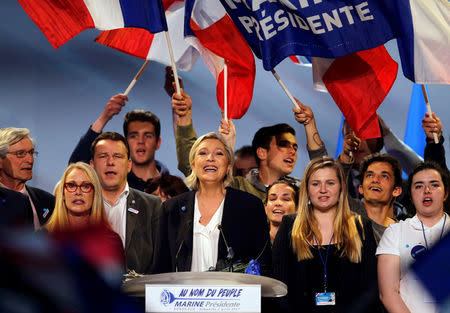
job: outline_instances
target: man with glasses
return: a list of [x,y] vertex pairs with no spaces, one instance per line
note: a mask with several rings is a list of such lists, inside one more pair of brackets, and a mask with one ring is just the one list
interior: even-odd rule
[[9,148],[0,152],[0,186],[15,191],[20,192],[29,197],[33,213],[33,222],[35,229],[38,229],[47,222],[53,211],[55,203],[55,197],[44,190],[26,185],[26,182],[32,179],[34,160],[38,153],[35,149],[34,144],[30,137],[30,131],[25,128],[19,128],[9,127],[0,129],[0,145],[5,145]]
[[[289,125],[284,123],[261,128],[255,134],[252,143],[252,147],[258,167],[250,171],[246,177],[235,177],[230,187],[248,192],[258,197],[264,202],[266,198],[266,188],[282,177],[285,177],[291,173],[296,163],[298,146],[295,137],[296,131]],[[178,163],[178,169],[188,177],[191,171],[189,160],[189,152],[197,136],[194,129],[191,116],[192,110],[192,102],[190,96],[182,90],[180,95],[174,93],[172,97],[172,105],[176,134],[176,143]],[[296,121],[304,125],[307,142],[307,146],[310,159],[321,156],[327,155],[326,149],[318,133],[312,110],[298,101],[299,108],[293,108]],[[234,143],[236,133],[233,126],[227,126],[226,135],[223,131],[225,126],[223,121],[219,130],[229,144]]]
[[126,139],[120,134],[113,132],[105,132],[98,136],[91,145],[91,159],[90,163],[96,172],[102,187],[102,195],[106,213],[112,229],[121,237],[125,253],[127,269],[146,274],[150,273],[153,256],[153,233],[156,229],[161,200],[157,197],[129,187],[127,176],[131,169],[132,163],[130,156],[130,151]]

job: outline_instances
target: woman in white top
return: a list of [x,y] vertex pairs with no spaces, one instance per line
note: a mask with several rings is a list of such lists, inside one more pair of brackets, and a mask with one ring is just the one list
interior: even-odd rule
[[156,240],[153,273],[177,271],[206,271],[212,268],[219,269],[230,265],[236,262],[246,263],[259,257],[259,263],[270,266],[271,258],[269,232],[262,201],[251,194],[228,187],[232,179],[233,152],[227,145],[221,137],[214,133],[209,133],[197,139],[191,149],[189,159],[192,170],[191,175],[186,178],[186,184],[194,190],[172,198],[163,203]]
[[391,224],[384,234],[377,249],[378,263],[378,274],[380,297],[387,310],[391,313],[419,313],[437,312],[432,299],[408,270],[410,264],[439,240],[450,230],[449,216],[444,212],[444,202],[448,196],[448,172],[442,170],[437,164],[425,162],[418,165],[410,175],[408,181],[408,190],[411,196],[412,202],[416,210],[416,214],[413,218],[409,218],[396,224]]

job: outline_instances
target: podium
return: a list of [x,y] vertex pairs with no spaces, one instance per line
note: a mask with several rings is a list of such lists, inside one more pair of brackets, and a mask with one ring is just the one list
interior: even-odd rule
[[[282,282],[269,277],[230,272],[175,272],[171,273],[166,273],[140,276],[124,283],[121,289],[126,293],[132,296],[139,297],[144,297],[149,290],[152,298],[151,302],[156,304],[160,307],[155,312],[206,312],[203,307],[218,305],[220,302],[222,307],[233,304],[233,301],[241,306],[243,310],[208,310],[211,312],[246,312],[245,307],[248,302],[251,308],[251,302],[257,302],[260,311],[260,305],[261,297],[268,298],[285,296],[287,293],[287,286]],[[153,311],[148,308],[154,305],[150,304],[149,299],[146,299],[146,312]],[[199,306],[197,309],[192,306]],[[146,297],[149,298],[149,292]],[[164,311],[162,309],[168,309]]]

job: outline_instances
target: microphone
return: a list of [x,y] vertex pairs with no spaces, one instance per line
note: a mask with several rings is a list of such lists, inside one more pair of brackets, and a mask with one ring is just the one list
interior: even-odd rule
[[229,246],[224,234],[221,223],[220,225],[219,223],[217,226],[224,241],[224,243],[227,249],[227,254],[226,258],[230,265],[230,272],[233,272],[232,260],[234,257],[235,256],[234,251],[231,246]]
[[192,222],[192,220],[189,220],[186,224],[185,228],[183,229],[182,236],[181,235],[182,240],[177,250],[177,252],[175,256],[175,272],[178,272],[178,260],[182,247],[184,243],[184,238],[189,230]]

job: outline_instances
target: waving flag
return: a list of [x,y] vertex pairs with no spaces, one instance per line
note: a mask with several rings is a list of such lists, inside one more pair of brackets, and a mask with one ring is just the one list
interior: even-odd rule
[[377,47],[400,35],[400,29],[394,16],[396,12],[391,0],[336,0],[332,1],[314,0],[306,0],[294,1],[290,0],[274,1],[252,1],[249,8],[249,1],[240,1],[220,0],[230,16],[243,35],[257,57],[262,59],[265,70],[271,70],[285,58],[292,55],[315,56],[327,58],[336,58],[356,52]]
[[224,64],[226,63],[228,69],[227,82],[227,88],[228,118],[239,119],[245,114],[249,107],[252,99],[256,69],[253,55],[248,45],[218,0],[186,0],[186,7],[185,32],[186,39],[190,41],[199,51],[204,61],[216,80],[216,88],[217,100],[222,111],[224,110]]
[[106,30],[127,27],[133,27],[142,28],[154,33],[167,30],[166,22],[163,8],[161,0],[72,0],[18,0],[26,12],[35,23],[41,30],[55,49],[62,45],[84,30],[91,28],[96,28],[102,30]]
[[402,13],[397,17],[401,20],[404,36],[397,40],[404,76],[414,82],[422,84],[450,84],[450,2],[447,0],[409,0],[398,2],[398,11]]
[[[94,40],[99,43],[139,58],[156,61],[167,65],[171,65],[170,56],[168,52],[167,42],[164,33],[157,33],[153,34],[144,29],[134,28],[123,28],[103,32]],[[197,61],[199,54],[197,50],[186,42],[184,38],[184,22],[185,10],[184,1],[170,0],[163,0],[163,4],[165,11],[169,33],[171,40],[175,60],[178,70],[189,71]]]
[[[364,139],[381,137],[376,111],[390,90],[397,76],[398,65],[389,55],[384,46],[381,46],[367,51],[362,51],[333,60],[323,75],[322,79],[326,87],[348,122],[351,127],[359,138]],[[315,65],[315,58],[313,58],[313,68]]]

